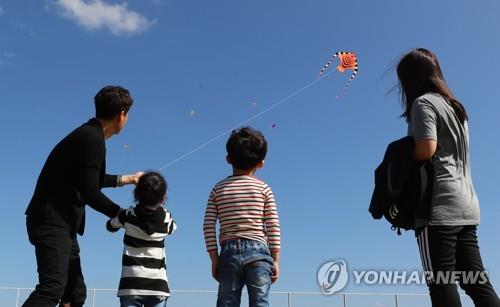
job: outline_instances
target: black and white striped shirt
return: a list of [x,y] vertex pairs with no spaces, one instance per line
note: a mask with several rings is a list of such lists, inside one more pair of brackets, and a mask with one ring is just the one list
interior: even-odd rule
[[172,218],[170,213],[161,206],[154,210],[148,209],[139,205],[123,211],[116,217],[108,221],[106,225],[108,231],[115,232],[123,227],[125,230],[124,241],[124,247],[122,261],[122,270],[118,293],[118,296],[134,295],[169,296],[170,294],[166,271],[166,260],[164,240],[166,236],[173,233],[177,227],[175,222]]

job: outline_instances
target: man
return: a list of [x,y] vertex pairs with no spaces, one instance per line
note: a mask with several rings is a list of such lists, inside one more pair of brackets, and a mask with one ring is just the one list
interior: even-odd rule
[[77,234],[83,235],[85,223],[85,204],[111,218],[117,216],[121,208],[102,193],[101,188],[122,186],[128,184],[136,184],[142,172],[121,176],[105,174],[105,158],[106,152],[105,141],[120,132],[127,122],[129,110],[133,102],[128,90],[118,86],[106,86],[98,92],[95,98],[96,116],[72,132],[56,145],[48,157],[38,179],[33,196],[26,211],[28,238],[35,248],[39,279],[39,283],[22,307],[54,307],[60,302],[70,303],[72,307],[83,306],[86,298],[86,288],[81,269]]

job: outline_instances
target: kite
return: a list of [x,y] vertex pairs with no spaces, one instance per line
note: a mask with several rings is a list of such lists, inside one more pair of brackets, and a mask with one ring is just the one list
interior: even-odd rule
[[335,58],[338,57],[340,61],[340,63],[336,68],[338,71],[343,73],[347,70],[354,70],[343,90],[342,94],[336,98],[339,98],[345,94],[352,81],[355,77],[358,72],[358,64],[356,54],[353,52],[336,52],[328,61],[322,68],[319,74],[319,77],[322,77]]

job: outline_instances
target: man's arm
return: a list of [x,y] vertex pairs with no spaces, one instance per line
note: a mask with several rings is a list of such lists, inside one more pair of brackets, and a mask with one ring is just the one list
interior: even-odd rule
[[113,188],[131,184],[137,185],[138,182],[140,177],[145,173],[143,172],[135,172],[137,173],[126,175],[114,175],[106,174],[104,178],[103,187],[104,188],[113,187]]
[[127,213],[125,210],[122,210],[117,216],[108,220],[106,224],[106,229],[110,232],[116,232],[121,228],[122,228],[125,222],[126,217]]
[[80,193],[82,200],[92,208],[97,211],[111,218],[117,216],[121,208],[101,192],[99,185],[100,174],[104,157],[104,143],[96,141],[89,141],[91,142],[86,142],[81,146],[76,177],[77,188]]
[[113,188],[118,187],[118,175],[114,175],[106,174],[103,181],[103,188]]

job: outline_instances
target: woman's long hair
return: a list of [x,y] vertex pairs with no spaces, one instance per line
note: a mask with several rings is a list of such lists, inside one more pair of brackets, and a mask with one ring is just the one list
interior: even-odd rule
[[397,66],[397,73],[398,77],[402,103],[406,111],[401,115],[409,122],[411,115],[411,108],[414,101],[419,97],[427,93],[437,93],[444,97],[451,105],[462,124],[469,118],[464,107],[455,97],[444,80],[443,74],[436,56],[429,50],[423,48],[419,48],[411,51],[402,57]]

